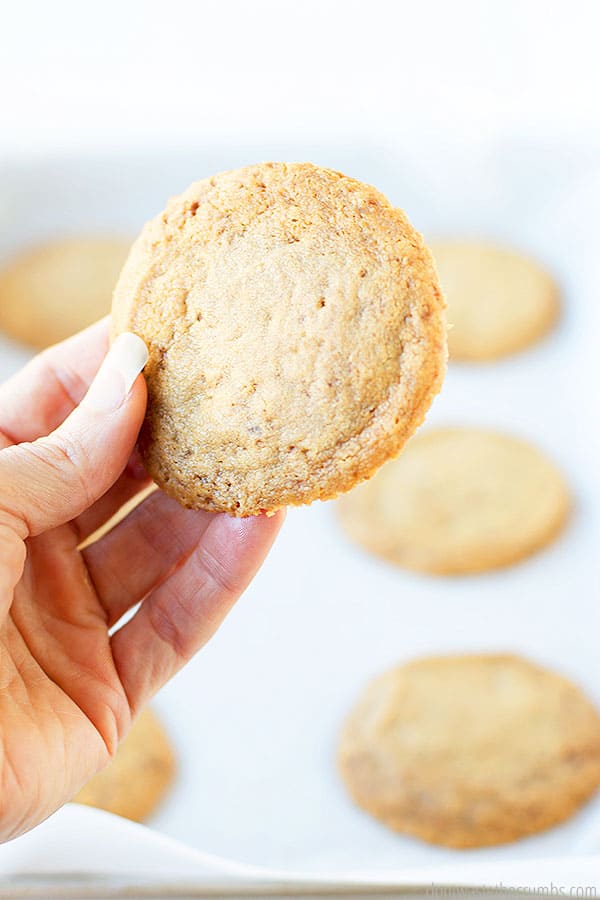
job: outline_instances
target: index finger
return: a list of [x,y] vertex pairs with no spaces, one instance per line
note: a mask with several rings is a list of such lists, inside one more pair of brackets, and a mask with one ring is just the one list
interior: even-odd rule
[[37,355],[10,379],[0,386],[0,447],[36,439],[49,434],[62,423],[83,398],[108,349],[108,316],[85,330]]

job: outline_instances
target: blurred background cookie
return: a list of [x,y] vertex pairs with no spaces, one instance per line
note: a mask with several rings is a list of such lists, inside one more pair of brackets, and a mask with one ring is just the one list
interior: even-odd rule
[[448,339],[450,359],[480,361],[496,359],[527,347],[547,333],[556,321],[559,311],[558,290],[552,278],[535,262],[513,251],[481,242],[448,240],[438,240],[429,243],[448,304],[449,335]]
[[0,329],[14,339],[37,348],[42,348],[62,340],[104,316],[110,311],[113,290],[131,243],[125,239],[109,237],[82,237],[57,240],[27,249],[17,256],[0,271]]
[[163,798],[174,779],[176,767],[174,754],[169,738],[153,711],[146,707],[139,715],[108,767],[93,777],[74,799],[75,802],[103,809],[126,818],[141,822],[149,817]]
[[508,842],[559,823],[575,812],[600,786],[600,718],[597,711],[576,686],[560,676],[515,656],[489,655],[417,659],[383,675],[369,685],[345,723],[339,746],[339,769],[353,801],[390,828],[435,844],[459,848],[482,846]]
[[511,436],[472,428],[429,429],[413,437],[399,458],[387,464],[367,483],[359,486],[338,501],[340,520],[347,534],[368,550],[404,568],[438,574],[462,574],[479,572],[512,564],[541,548],[556,536],[567,519],[570,505],[569,491],[560,472],[539,450]]

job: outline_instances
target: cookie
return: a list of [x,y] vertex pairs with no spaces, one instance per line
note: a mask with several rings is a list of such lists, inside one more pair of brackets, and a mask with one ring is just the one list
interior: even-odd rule
[[559,312],[558,290],[552,278],[535,262],[513,251],[482,243],[467,241],[439,240],[430,244],[444,292],[448,302],[448,321],[450,326],[448,338],[450,359],[477,361],[492,360],[518,351],[530,345],[546,334],[555,323]]
[[150,399],[139,446],[149,472],[160,487],[185,505],[243,516],[332,497],[371,475],[380,464],[397,453],[422,420],[442,380],[446,357],[444,306],[430,254],[405,217],[376,190],[340,174],[308,164],[269,163],[227,172],[194,184],[146,226],[133,247],[114,293],[113,335],[129,329],[144,338],[151,354],[145,371]]
[[175,772],[175,756],[168,737],[163,727],[151,710],[146,708],[139,715],[128,734],[118,748],[115,756],[108,767],[93,777],[74,799],[76,802],[106,810],[120,816],[140,822],[146,820],[159,804],[173,781]]
[[429,429],[412,439],[399,459],[389,463],[368,483],[360,486],[338,502],[339,519],[347,534],[368,550],[403,568],[435,574],[464,574],[480,572],[510,565],[532,554],[553,540],[567,520],[570,506],[569,491],[559,471],[539,450],[516,438],[494,432],[465,428]]
[[130,245],[130,241],[114,238],[97,238],[92,237],[60,240],[34,247],[14,258],[0,273],[0,329],[12,338],[37,348],[42,348],[62,340],[106,315],[110,311],[112,292]]
[[457,849],[505,843],[546,829],[570,817],[600,786],[600,715],[579,689],[566,679],[518,657],[508,655],[472,656],[418,659],[386,673],[368,686],[344,725],[339,745],[339,769],[350,795],[359,806],[393,830],[433,843]]

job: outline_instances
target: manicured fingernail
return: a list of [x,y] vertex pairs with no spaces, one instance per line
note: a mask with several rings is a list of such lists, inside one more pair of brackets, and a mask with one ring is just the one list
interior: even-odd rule
[[115,410],[121,406],[128,394],[135,380],[144,367],[148,359],[148,350],[143,340],[133,333],[126,332],[118,336],[113,343],[86,395],[83,402],[98,411],[107,412]]

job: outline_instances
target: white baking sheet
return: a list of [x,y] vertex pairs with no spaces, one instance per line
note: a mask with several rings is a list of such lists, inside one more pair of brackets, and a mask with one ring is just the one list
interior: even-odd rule
[[[314,144],[214,148],[99,159],[5,160],[0,166],[0,257],[31,239],[81,230],[114,229],[135,234],[142,222],[191,180],[230,166],[267,158],[312,159],[374,183],[400,205],[425,234],[474,234],[500,239],[537,254],[557,276],[564,290],[565,317],[556,332],[539,346],[509,360],[488,366],[451,366],[445,386],[427,419],[431,423],[471,423],[506,429],[536,441],[565,469],[578,502],[570,526],[555,545],[528,562],[501,573],[449,580],[414,576],[388,566],[351,547],[337,528],[332,503],[290,512],[285,529],[268,562],[215,639],[158,697],[157,704],[172,733],[180,760],[180,780],[153,822],[155,829],[205,851],[256,865],[314,873],[396,872],[403,867],[556,856],[600,852],[600,798],[567,823],[545,834],[506,847],[464,852],[436,849],[391,833],[352,806],[335,774],[334,755],[338,726],[360,688],[371,675],[414,655],[451,651],[500,649],[522,653],[574,677],[600,704],[599,613],[600,430],[596,394],[599,372],[600,280],[598,212],[600,205],[600,158],[588,148],[512,142],[474,149],[450,143],[419,147],[324,147]],[[27,355],[4,341],[0,345],[0,375],[8,375]]]

